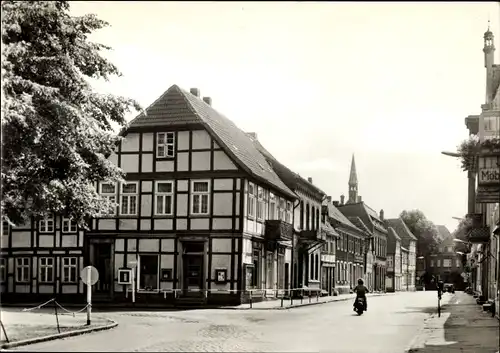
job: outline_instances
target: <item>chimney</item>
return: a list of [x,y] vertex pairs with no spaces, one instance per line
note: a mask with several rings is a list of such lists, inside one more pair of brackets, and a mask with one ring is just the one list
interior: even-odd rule
[[327,196],[327,202],[330,203],[332,202],[332,197],[331,196]]
[[339,205],[339,201],[334,201],[332,202],[334,206],[338,207]]
[[197,97],[200,97],[200,92],[198,88],[191,88],[190,91],[191,94]]
[[362,202],[362,197],[360,196],[358,196],[358,198],[357,202]]
[[383,222],[384,218],[384,211],[382,208],[380,211],[380,218]]
[[203,101],[207,104],[211,106],[212,105],[212,101],[211,97],[203,97]]
[[344,205],[345,197],[346,196],[342,195],[340,197],[340,205]]
[[312,177],[308,177],[308,179],[307,179],[309,183],[313,184],[311,183],[313,183]]
[[257,140],[257,134],[254,132],[248,132],[245,134],[254,140],[258,141]]

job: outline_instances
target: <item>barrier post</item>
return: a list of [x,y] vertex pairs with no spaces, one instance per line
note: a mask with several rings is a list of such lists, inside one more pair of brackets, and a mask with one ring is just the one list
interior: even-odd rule
[[250,289],[249,293],[250,299],[250,308],[253,308],[253,299],[252,292]]
[[309,302],[310,304],[311,302],[311,294],[310,290],[308,294]]
[[58,316],[57,306],[57,302],[55,300],[54,303],[54,307],[56,319],[56,321],[58,333],[61,333],[60,328]]
[[317,302],[319,302],[319,296],[320,292],[318,290],[317,295]]
[[291,307],[293,304],[293,300],[294,290],[293,287],[290,291],[290,303]]
[[303,304],[303,301],[304,291],[305,290],[301,289],[301,304]]
[[1,319],[0,320],[0,324],[5,337],[6,342],[9,343],[10,343],[5,329],[3,323]]
[[285,294],[283,290],[281,297],[281,307],[283,307],[284,301],[284,294]]

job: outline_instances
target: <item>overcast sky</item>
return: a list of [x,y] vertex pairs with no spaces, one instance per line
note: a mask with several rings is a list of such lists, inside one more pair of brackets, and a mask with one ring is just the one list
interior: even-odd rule
[[451,232],[458,223],[451,218],[466,214],[467,180],[457,159],[440,155],[443,150],[453,151],[468,134],[463,120],[467,115],[479,113],[485,94],[485,75],[482,38],[490,19],[496,45],[500,49],[500,6],[494,2],[402,3],[216,2],[70,2],[73,14],[94,13],[112,25],[91,38],[114,48],[107,55],[125,75],[109,83],[97,85],[98,89],[134,98],[147,107],[174,83],[185,89],[198,87],[202,95],[212,97],[214,107],[231,119],[243,130],[256,132],[260,141],[278,159],[304,177],[312,177],[314,183],[335,199],[348,192],[347,187],[351,157],[355,153],[360,194],[368,205],[377,210],[384,209],[386,217],[395,217],[404,209],[421,209],[435,224],[445,224]]

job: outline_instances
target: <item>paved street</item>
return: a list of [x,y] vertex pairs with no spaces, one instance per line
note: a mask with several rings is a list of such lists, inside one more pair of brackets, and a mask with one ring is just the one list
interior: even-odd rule
[[[167,351],[238,351],[245,352],[271,351],[318,352],[403,353],[417,333],[423,328],[425,319],[436,310],[436,292],[412,292],[370,298],[368,312],[359,317],[352,310],[352,301],[344,301],[279,311],[273,310],[199,310],[176,312],[150,312],[106,313],[105,315],[119,322],[119,326],[113,330],[21,347],[17,350],[34,351]],[[450,300],[451,295],[445,294],[444,303]]]

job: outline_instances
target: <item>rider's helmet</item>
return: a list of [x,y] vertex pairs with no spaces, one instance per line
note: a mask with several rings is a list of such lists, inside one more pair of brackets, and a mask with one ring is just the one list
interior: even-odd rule
[[363,279],[359,278],[361,279],[358,279],[358,285],[363,285],[364,283]]

